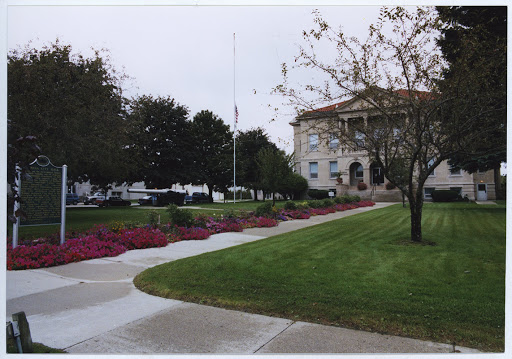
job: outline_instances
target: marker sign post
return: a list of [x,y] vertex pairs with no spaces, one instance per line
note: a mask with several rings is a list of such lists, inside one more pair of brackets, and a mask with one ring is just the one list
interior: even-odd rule
[[65,219],[66,203],[67,181],[67,166],[59,167],[54,166],[46,156],[39,156],[37,160],[30,164],[30,168],[29,172],[30,178],[21,183],[21,179],[19,173],[19,168],[16,184],[18,193],[22,199],[22,203],[15,203],[14,210],[21,209],[25,214],[26,218],[22,218],[18,217],[16,223],[13,228],[13,248],[17,247],[19,227],[24,226],[50,225],[61,224],[60,237],[60,243],[63,244],[65,237]]

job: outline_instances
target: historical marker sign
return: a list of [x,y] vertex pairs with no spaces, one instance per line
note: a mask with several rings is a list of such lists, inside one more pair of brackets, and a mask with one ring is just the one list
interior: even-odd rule
[[65,223],[67,182],[67,166],[59,167],[54,166],[46,156],[39,156],[37,160],[30,164],[29,174],[30,178],[24,179],[22,184],[19,173],[19,168],[17,167],[18,175],[16,179],[16,188],[22,200],[22,204],[16,201],[14,205],[14,213],[17,213],[17,209],[21,209],[25,214],[26,218],[18,217],[16,222],[13,227],[13,249],[17,246],[18,240],[19,226],[25,226],[59,224],[61,225],[60,236],[60,243],[63,244],[65,239]]
[[24,180],[21,186],[21,196],[22,200],[21,209],[25,212],[27,219],[21,219],[20,226],[34,225],[61,224],[62,173],[62,169],[49,164],[43,167],[36,162],[30,166],[30,170],[29,174],[33,178]]

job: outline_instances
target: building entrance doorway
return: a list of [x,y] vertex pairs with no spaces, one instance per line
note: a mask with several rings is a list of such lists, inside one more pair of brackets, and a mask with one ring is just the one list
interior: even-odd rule
[[358,183],[363,181],[363,167],[359,162],[355,162],[350,165],[350,186],[356,186]]
[[371,184],[374,185],[380,185],[384,183],[384,175],[382,170],[380,167],[376,167],[372,165],[371,168]]
[[482,183],[478,183],[480,184],[477,184],[477,200],[482,201],[486,201],[487,199],[487,184]]

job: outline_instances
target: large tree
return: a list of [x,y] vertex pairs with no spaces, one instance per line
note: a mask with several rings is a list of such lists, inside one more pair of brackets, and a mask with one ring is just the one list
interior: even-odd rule
[[[314,111],[320,103],[334,103],[347,100],[367,117],[341,124],[337,117],[316,121],[320,125],[315,131],[322,133],[327,141],[334,132],[344,147],[349,150],[357,149],[366,151],[367,155],[382,168],[386,177],[396,185],[409,201],[411,225],[411,241],[422,241],[421,221],[424,196],[423,187],[427,178],[440,163],[449,158],[460,149],[461,139],[467,141],[476,140],[478,136],[471,130],[484,109],[470,119],[460,116],[449,104],[463,99],[455,86],[447,94],[439,92],[438,81],[443,71],[443,61],[435,42],[441,23],[434,8],[419,7],[411,12],[399,6],[391,9],[383,7],[377,24],[370,26],[367,40],[363,42],[346,36],[341,29],[332,29],[317,12],[314,20],[318,28],[303,33],[308,46],[302,47],[293,67],[283,64],[284,81],[273,90],[278,93],[285,95],[297,109]],[[301,86],[292,84],[289,71],[307,69],[309,79],[315,73],[314,79],[324,77],[325,83],[306,83]],[[335,60],[321,58],[315,48],[322,45],[330,46],[337,51]]]
[[264,192],[272,194],[273,201],[273,205],[275,205],[275,194],[286,188],[286,181],[289,180],[293,173],[292,168],[293,163],[292,156],[286,155],[284,151],[275,149],[268,147],[269,148],[264,148],[259,151],[256,157],[256,161],[258,172],[259,184]]
[[70,182],[88,180],[97,184],[123,182],[127,167],[123,159],[123,150],[126,143],[126,120],[124,114],[125,100],[122,95],[122,82],[126,76],[117,72],[111,65],[106,52],[96,51],[93,57],[87,58],[79,54],[73,54],[71,46],[56,42],[39,50],[29,47],[10,51],[8,58],[8,118],[11,124],[8,137],[14,139],[35,135],[42,154],[47,156],[57,166],[68,165],[68,178]]
[[287,176],[285,177],[283,182],[279,188],[278,191],[280,194],[291,199],[299,199],[302,193],[304,193],[308,188],[308,182],[306,178],[299,174],[295,172],[289,172]]
[[144,181],[147,188],[169,188],[175,183],[189,184],[193,179],[191,171],[194,158],[192,140],[191,123],[188,119],[188,109],[169,97],[155,97],[144,95],[132,101],[129,116],[130,122],[131,144],[128,150],[132,159],[138,164],[129,177],[133,181]]
[[203,110],[195,115],[191,124],[191,144],[193,145],[194,157],[194,178],[192,182],[195,184],[206,184],[209,189],[210,202],[213,202],[213,191],[226,192],[228,187],[233,186],[233,135],[230,131],[229,126],[225,124],[221,118],[207,110]]
[[499,172],[502,162],[506,162],[506,135],[507,73],[507,8],[502,6],[454,6],[452,7],[436,7],[443,24],[441,29],[442,35],[438,41],[444,57],[449,64],[440,83],[441,89],[445,94],[457,90],[465,95],[457,97],[461,100],[453,103],[454,111],[468,118],[478,116],[479,121],[469,122],[475,125],[473,130],[479,134],[479,141],[463,141],[460,151],[450,158],[451,163],[458,166],[471,173],[481,170],[494,170],[498,195],[500,184]]
[[259,179],[257,161],[257,153],[263,149],[269,148],[277,151],[277,146],[269,139],[268,135],[263,128],[258,127],[241,132],[236,136],[237,171],[237,182],[245,187],[253,190],[255,200],[257,200],[257,191],[262,188]]

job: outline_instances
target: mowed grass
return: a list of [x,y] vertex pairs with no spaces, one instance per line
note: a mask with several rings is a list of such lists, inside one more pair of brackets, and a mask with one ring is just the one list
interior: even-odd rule
[[485,206],[462,203],[447,204],[429,203],[424,205],[423,220],[424,239],[437,245],[418,245],[409,243],[409,210],[398,205],[353,216],[262,240],[161,265],[144,271],[135,278],[135,284],[139,289],[154,295],[291,319],[367,330],[471,347],[486,351],[504,351],[505,253],[505,205]]

